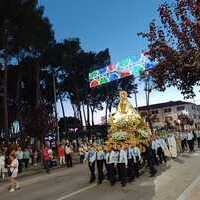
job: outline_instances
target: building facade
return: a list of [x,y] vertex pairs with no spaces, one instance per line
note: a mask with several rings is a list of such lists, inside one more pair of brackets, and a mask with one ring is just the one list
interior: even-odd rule
[[140,112],[141,116],[146,117],[149,110],[149,113],[150,119],[154,128],[160,128],[165,127],[168,125],[175,128],[181,123],[181,117],[186,117],[191,123],[190,127],[196,128],[200,128],[200,105],[195,105],[197,104],[181,101],[172,101],[168,102],[150,105],[149,107],[146,106],[138,107],[138,111]]

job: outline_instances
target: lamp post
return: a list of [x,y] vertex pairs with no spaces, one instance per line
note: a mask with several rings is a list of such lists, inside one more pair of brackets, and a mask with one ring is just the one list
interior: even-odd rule
[[56,98],[56,87],[55,74],[56,73],[52,72],[53,84],[53,89],[54,103],[55,114],[56,122],[56,126],[57,138],[57,142],[60,143],[60,136],[58,122],[57,106],[56,103],[57,103]]

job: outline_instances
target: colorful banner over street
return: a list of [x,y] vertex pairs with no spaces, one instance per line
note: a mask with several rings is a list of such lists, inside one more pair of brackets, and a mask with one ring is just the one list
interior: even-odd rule
[[146,70],[149,70],[153,68],[157,65],[157,62],[155,61],[151,61],[148,54],[141,54],[141,57],[137,60],[130,57],[126,57],[128,58],[122,60],[116,64],[111,64],[105,67],[103,67],[97,70],[92,71],[89,75],[90,88],[94,88],[101,85],[108,83],[112,81],[130,76],[138,77],[143,72]]

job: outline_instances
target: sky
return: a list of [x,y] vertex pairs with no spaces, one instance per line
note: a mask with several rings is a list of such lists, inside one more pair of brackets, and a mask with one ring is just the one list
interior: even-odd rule
[[[147,49],[147,42],[142,38],[137,36],[137,32],[144,32],[148,30],[148,25],[151,20],[154,19],[158,20],[158,14],[157,9],[162,0],[39,0],[39,4],[45,6],[45,14],[50,20],[54,29],[56,38],[59,42],[66,38],[73,37],[79,37],[84,50],[93,51],[97,52],[106,49],[104,48],[109,48],[112,63],[114,63],[128,56],[137,56],[141,54],[141,52]],[[179,91],[174,88],[170,88],[163,92],[153,91],[150,97],[150,102],[151,104],[169,101],[183,100],[183,97]],[[138,105],[145,105],[145,95],[143,89],[143,84],[140,84],[138,99]],[[200,97],[198,92],[198,88],[194,88],[197,93],[196,99],[188,100],[194,103],[200,104]],[[66,111],[67,115],[71,115],[72,111],[70,106],[67,102]],[[130,99],[134,103],[134,99]],[[60,111],[59,103],[58,105]]]

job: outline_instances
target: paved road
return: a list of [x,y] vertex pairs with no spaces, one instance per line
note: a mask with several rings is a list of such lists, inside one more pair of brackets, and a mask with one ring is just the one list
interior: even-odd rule
[[102,185],[90,184],[88,182],[88,170],[86,166],[82,165],[77,165],[73,168],[69,169],[61,169],[53,171],[50,175],[42,174],[20,179],[22,189],[14,193],[10,193],[6,190],[7,184],[5,184],[0,186],[0,200],[67,200],[120,200],[131,199],[140,200],[199,200],[200,178],[200,151],[192,154],[185,154],[178,158],[179,159],[169,161],[166,166],[164,163],[158,170],[159,172],[155,178],[150,178],[148,173],[146,171],[139,179],[123,188],[118,183],[112,188],[106,180]]

